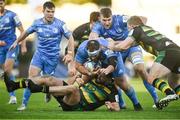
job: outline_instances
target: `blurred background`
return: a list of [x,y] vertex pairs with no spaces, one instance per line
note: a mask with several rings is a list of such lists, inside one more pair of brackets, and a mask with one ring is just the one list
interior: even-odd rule
[[[55,3],[56,7],[55,16],[62,20],[66,23],[68,28],[72,31],[80,25],[89,21],[89,14],[93,11],[98,11],[102,7],[111,7],[113,14],[137,15],[145,16],[148,20],[146,24],[151,26],[165,35],[171,39],[179,45],[180,45],[180,14],[179,16],[180,10],[180,0],[123,0],[51,0]],[[11,10],[17,13],[21,20],[23,24],[25,29],[26,29],[32,24],[33,20],[42,17],[42,7],[43,3],[48,0],[6,0],[6,8]],[[35,43],[34,34],[28,37],[27,41],[28,53],[24,56],[19,55],[19,61],[17,62],[17,66],[14,71],[14,75],[15,74],[21,77],[27,77],[28,69],[31,58],[35,49]],[[148,68],[152,63],[153,57],[145,52],[144,57]],[[62,75],[61,77],[66,77],[67,73],[65,69]],[[63,41],[61,47],[65,48],[64,47],[66,43]],[[130,65],[126,65],[130,68],[133,67]],[[62,68],[57,68],[59,69],[66,68],[63,65]],[[133,71],[130,71],[131,74],[134,75]],[[63,50],[62,53],[63,55]]]

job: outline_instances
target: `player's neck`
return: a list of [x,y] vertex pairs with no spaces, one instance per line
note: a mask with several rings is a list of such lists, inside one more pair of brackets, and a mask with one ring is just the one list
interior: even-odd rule
[[43,20],[46,24],[50,24],[53,23],[54,19],[54,17],[52,21],[49,21],[45,18],[43,18]]

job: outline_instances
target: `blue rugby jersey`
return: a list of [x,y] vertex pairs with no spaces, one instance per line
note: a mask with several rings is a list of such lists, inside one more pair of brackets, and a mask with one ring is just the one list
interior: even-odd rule
[[98,22],[93,26],[92,31],[105,38],[111,38],[116,41],[120,40],[124,40],[128,35],[127,20],[127,16],[113,15],[112,18],[112,25],[109,29],[105,29],[101,22]]
[[4,47],[10,47],[15,40],[16,40],[16,36],[15,31],[16,33],[16,27],[19,27],[21,24],[22,26],[22,24],[17,15],[15,15],[17,14],[9,10],[6,10],[3,16],[0,16],[0,40],[5,41],[7,45]]
[[36,32],[38,41],[37,49],[36,52],[38,52],[42,55],[44,55],[49,58],[53,58],[59,56],[60,47],[59,47],[63,34],[68,40],[72,33],[66,28],[66,24],[62,21],[56,18],[54,18],[53,22],[50,24],[45,23],[42,18],[39,19],[35,20],[32,26],[31,26],[25,31],[29,34]]

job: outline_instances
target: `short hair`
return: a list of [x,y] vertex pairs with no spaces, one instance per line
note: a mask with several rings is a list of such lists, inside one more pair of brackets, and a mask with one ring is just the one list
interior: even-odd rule
[[103,8],[100,10],[100,14],[104,16],[102,17],[109,18],[111,15],[112,17],[112,13],[111,9],[106,7],[107,8]]
[[48,8],[50,9],[55,8],[55,6],[53,2],[49,1],[45,2],[43,5],[43,9],[46,10],[44,9]]
[[91,50],[93,51],[89,51],[92,52],[100,49],[100,43],[96,40],[89,40],[87,44],[87,50]]
[[144,24],[140,17],[138,16],[132,16],[128,19],[127,23],[130,25],[143,25]]
[[93,22],[97,22],[99,20],[100,14],[99,12],[93,11],[95,12],[91,12],[90,17],[89,23],[90,21],[90,23]]

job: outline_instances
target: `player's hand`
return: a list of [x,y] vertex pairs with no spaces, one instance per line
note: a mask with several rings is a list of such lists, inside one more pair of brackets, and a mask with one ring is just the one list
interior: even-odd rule
[[108,47],[110,50],[114,50],[115,42],[113,41],[108,41]]
[[96,77],[99,73],[99,70],[101,69],[95,69],[91,72],[89,72],[88,76],[92,78]]
[[16,41],[10,46],[9,50],[15,49],[18,44],[18,42]]
[[81,78],[77,78],[76,81],[80,87],[81,86],[84,85],[84,80]]
[[115,111],[120,111],[120,108],[118,103],[116,102],[114,102],[106,101],[105,104],[108,110]]
[[114,67],[113,66],[109,66],[106,68],[101,68],[100,70],[100,74],[103,74],[107,75],[112,72],[114,71]]
[[6,44],[6,42],[1,40],[0,41],[0,46],[5,46]]
[[73,61],[73,59],[72,55],[68,54],[66,54],[63,59],[64,63],[66,64],[72,61]]

